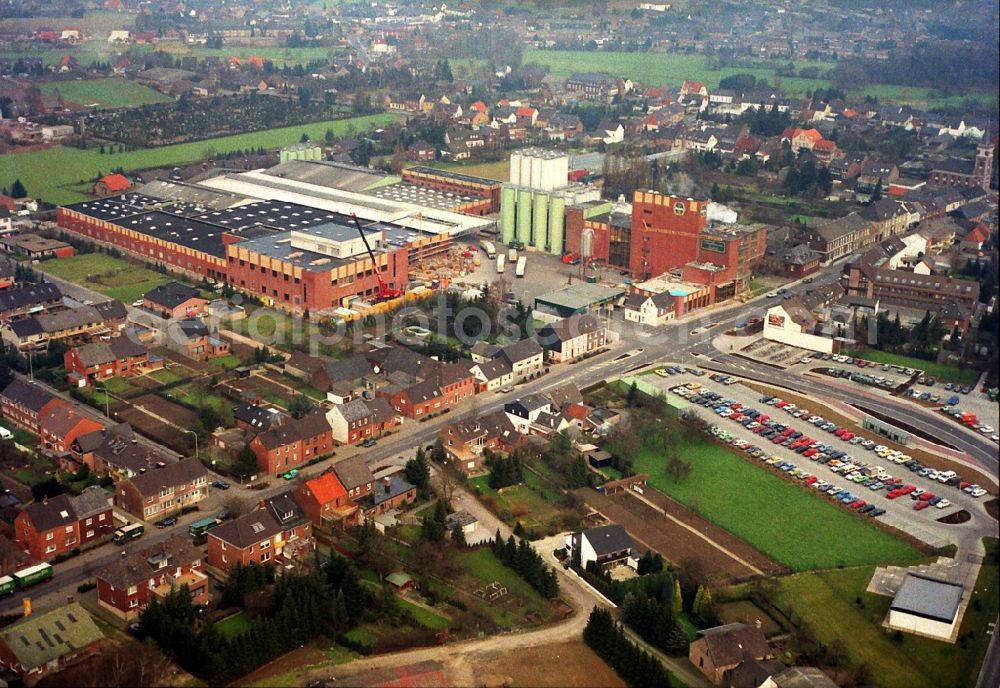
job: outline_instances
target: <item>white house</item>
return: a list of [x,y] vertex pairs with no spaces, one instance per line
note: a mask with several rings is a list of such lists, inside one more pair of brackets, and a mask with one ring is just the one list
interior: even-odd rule
[[582,532],[566,535],[565,540],[567,554],[571,560],[578,556],[581,567],[586,568],[590,562],[595,562],[601,567],[605,569],[621,565],[637,568],[638,563],[632,541],[622,525],[613,524],[591,528]]
[[554,414],[550,400],[540,394],[531,394],[505,404],[504,411],[510,421],[518,432],[522,434],[529,434],[531,426],[537,421],[542,414]]
[[765,318],[763,336],[767,339],[797,347],[822,353],[834,353],[834,339],[830,337],[813,334],[818,320],[801,303],[789,301],[784,304],[775,306],[769,309]]
[[121,43],[128,42],[131,33],[127,30],[112,30],[109,35],[108,39],[108,43]]
[[674,319],[675,315],[674,300],[669,292],[664,292],[651,296],[645,296],[639,293],[635,293],[629,296],[624,305],[624,316],[626,321],[635,322],[650,327],[656,327],[664,324]]

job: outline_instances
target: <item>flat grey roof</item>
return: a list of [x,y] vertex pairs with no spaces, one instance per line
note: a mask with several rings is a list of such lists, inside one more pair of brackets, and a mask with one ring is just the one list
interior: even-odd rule
[[894,598],[890,610],[897,611],[932,620],[952,623],[955,619],[964,588],[960,585],[926,577],[912,573],[907,573]]
[[619,298],[625,294],[624,290],[597,284],[584,282],[572,285],[561,289],[536,296],[536,301],[562,308],[577,310],[584,309],[595,304],[602,304]]

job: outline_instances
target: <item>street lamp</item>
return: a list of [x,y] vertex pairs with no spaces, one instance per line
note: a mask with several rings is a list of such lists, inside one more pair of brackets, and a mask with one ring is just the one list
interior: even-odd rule
[[198,434],[194,431],[189,429],[185,429],[184,432],[192,434],[194,437],[195,451],[195,455],[196,459],[199,455],[198,448]]

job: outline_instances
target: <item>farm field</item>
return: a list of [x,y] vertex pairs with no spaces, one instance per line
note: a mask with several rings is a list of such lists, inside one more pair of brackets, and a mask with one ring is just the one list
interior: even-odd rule
[[970,688],[976,684],[976,668],[989,639],[983,632],[988,621],[996,618],[997,607],[995,541],[993,539],[991,564],[984,565],[976,587],[981,609],[977,611],[970,605],[963,620],[961,634],[972,632],[975,638],[964,649],[961,643],[951,644],[903,633],[893,638],[881,625],[891,602],[891,598],[864,592],[875,568],[871,566],[797,574],[777,579],[777,590],[774,601],[787,613],[791,610],[809,624],[820,641],[828,644],[837,638],[844,643],[848,654],[856,664],[866,664],[870,669],[879,668],[877,684],[883,688],[908,688],[915,685],[950,686],[956,688]]
[[[777,77],[773,68],[729,67],[717,70],[707,68],[705,56],[662,53],[634,53],[549,50],[525,48],[523,55],[524,63],[534,62],[549,66],[551,75],[564,78],[574,73],[591,71],[608,73],[637,80],[645,84],[656,86],[680,86],[685,79],[704,82],[710,89],[718,86],[720,78],[740,73],[752,73],[774,85],[779,83],[786,92],[803,95],[807,90],[829,87],[830,83],[826,78]],[[850,89],[850,95],[858,97],[869,95],[885,100],[901,101],[921,106],[955,104],[956,99],[932,98],[928,88],[907,87],[884,84],[873,84],[860,89]],[[832,67],[831,63],[802,61],[795,63],[797,68],[813,66],[823,70]],[[971,94],[978,98],[988,98],[989,94]]]
[[662,458],[644,450],[634,461],[636,472],[648,473],[651,485],[744,540],[765,554],[795,570],[892,562],[903,563],[916,560],[920,555],[914,548],[853,514],[744,460],[725,448],[707,442],[688,443],[680,448],[680,455],[691,462],[692,472],[682,483],[675,483],[665,476]]
[[929,361],[871,349],[867,349],[851,355],[867,360],[892,365],[897,365],[922,370],[927,374],[937,379],[938,383],[949,382],[957,382],[967,385],[973,385],[977,382],[980,372],[971,368],[960,368],[956,366]]
[[120,78],[104,78],[98,79],[59,81],[42,84],[39,89],[44,93],[54,95],[58,93],[64,100],[86,106],[109,107],[135,106],[147,104],[172,101],[170,97],[136,82]]
[[110,155],[101,155],[96,147],[85,149],[63,147],[6,155],[0,175],[0,186],[10,187],[15,179],[21,179],[29,194],[56,205],[80,201],[88,198],[80,190],[80,185],[115,167],[122,167],[127,171],[192,162],[202,159],[208,149],[220,153],[257,147],[276,148],[298,142],[303,133],[316,140],[322,139],[327,129],[332,129],[336,135],[343,136],[352,126],[359,132],[385,125],[394,119],[387,113],[272,129]]
[[169,276],[141,267],[136,266],[122,259],[100,253],[91,253],[47,261],[41,267],[42,271],[71,282],[87,287],[128,304],[138,299],[146,292],[171,280]]

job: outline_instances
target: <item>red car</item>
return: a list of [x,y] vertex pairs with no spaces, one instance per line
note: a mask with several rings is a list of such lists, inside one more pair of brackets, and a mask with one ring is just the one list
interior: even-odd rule
[[866,505],[866,501],[862,499],[859,499],[849,504],[850,508],[857,510],[865,506]]
[[787,437],[794,433],[795,431],[796,430],[792,427],[788,427],[780,433],[782,436]]
[[764,423],[770,420],[770,416],[765,414],[762,414],[758,416],[757,421],[761,423]]
[[919,500],[924,502],[928,502],[933,499],[934,499],[935,495],[930,492],[925,492],[919,496]]
[[809,457],[813,456],[818,453],[818,450],[814,448],[810,448],[803,452],[803,456]]
[[811,475],[804,479],[804,483],[811,485],[817,482],[818,478],[813,475]]
[[781,401],[780,401],[775,404],[776,409],[777,408],[784,408],[789,405],[789,402]]
[[744,407],[739,403],[734,403],[736,404],[732,404],[730,408],[731,408],[735,411],[739,411],[743,409]]
[[929,502],[925,501],[917,501],[914,506],[914,510],[920,511],[930,506]]
[[894,500],[902,495],[902,491],[899,489],[895,489],[889,491],[886,495],[887,499]]

